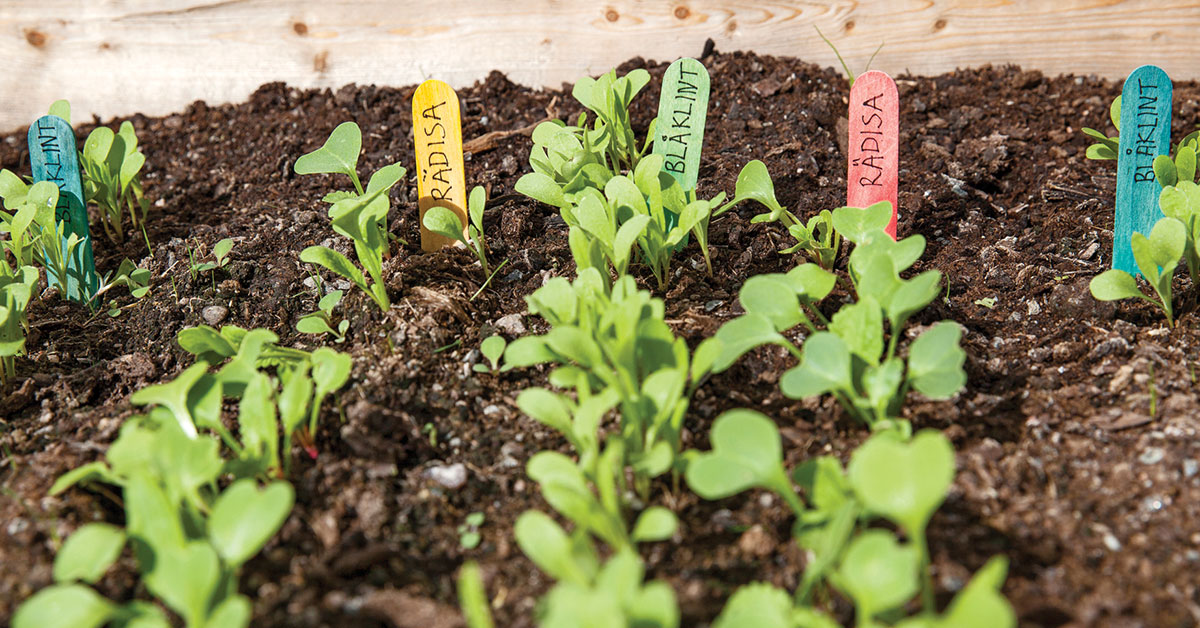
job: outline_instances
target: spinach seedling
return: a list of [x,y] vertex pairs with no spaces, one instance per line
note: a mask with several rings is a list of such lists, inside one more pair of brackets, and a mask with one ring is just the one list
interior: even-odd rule
[[482,364],[475,364],[473,370],[479,373],[495,373],[499,371],[500,367],[500,362],[508,342],[502,336],[494,335],[483,340],[480,345],[480,351],[484,358],[488,360],[490,366]]
[[386,166],[374,172],[364,190],[357,173],[357,164],[362,142],[361,130],[354,122],[346,122],[336,127],[322,147],[297,159],[293,170],[298,174],[343,174],[351,178],[355,191],[333,191],[322,199],[331,204],[329,213],[334,231],[352,240],[358,260],[366,275],[339,252],[324,246],[310,246],[302,251],[300,257],[302,261],[321,266],[347,279],[366,293],[383,312],[391,306],[382,275],[382,264],[389,247],[386,219],[390,206],[389,194],[392,187],[404,177],[405,169],[398,164]]
[[306,315],[297,321],[296,328],[300,333],[315,334],[322,334],[327,333],[333,335],[337,343],[344,342],[349,325],[349,320],[345,319],[335,323],[332,314],[334,309],[340,302],[344,292],[340,290],[332,290],[318,300],[318,311]]
[[1169,328],[1174,326],[1171,284],[1175,270],[1184,254],[1187,243],[1187,228],[1177,218],[1165,217],[1156,223],[1148,238],[1140,233],[1133,233],[1131,243],[1134,257],[1138,268],[1159,297],[1157,302],[1144,294],[1139,288],[1135,278],[1123,270],[1111,269],[1093,278],[1089,285],[1093,297],[1102,302],[1130,298],[1140,298],[1163,308]]
[[485,237],[483,220],[486,203],[486,192],[482,186],[476,186],[471,190],[468,202],[469,223],[464,237],[464,227],[458,215],[450,209],[439,206],[430,207],[426,212],[423,221],[425,228],[444,237],[460,242],[471,250],[478,259],[486,279],[484,288],[508,261],[506,260],[492,270],[486,256],[487,246]]
[[467,550],[475,549],[481,541],[481,536],[479,530],[485,520],[485,515],[481,512],[472,512],[466,518],[463,524],[458,526],[457,531],[459,535],[461,548]]

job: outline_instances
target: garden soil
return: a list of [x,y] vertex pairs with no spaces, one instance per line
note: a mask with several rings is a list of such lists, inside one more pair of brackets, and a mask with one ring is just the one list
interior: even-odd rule
[[[532,91],[496,74],[461,92],[469,185],[484,185],[492,199],[485,217],[494,261],[509,260],[495,282],[472,301],[484,278],[464,249],[419,252],[409,87],[347,86],[332,92],[266,84],[241,105],[195,103],[174,116],[132,118],[146,156],[150,255],[140,234],[120,244],[96,240],[97,266],[110,272],[127,256],[154,273],[153,291],[139,302],[115,288],[116,318],[48,297],[31,307],[32,331],[15,386],[0,396],[0,624],[29,594],[51,583],[53,553],[63,538],[88,521],[123,522],[117,493],[79,488],[47,496],[56,476],[102,456],[131,409],[130,392],[172,378],[191,361],[173,340],[178,330],[203,323],[270,328],[287,344],[311,348],[325,341],[293,330],[298,317],[315,310],[318,284],[298,253],[314,243],[349,250],[349,241],[333,233],[320,200],[329,189],[350,187],[343,177],[293,175],[295,158],[318,147],[338,123],[353,119],[364,129],[362,172],[400,161],[410,176],[393,190],[389,230],[398,237],[384,271],[394,306],[384,315],[361,293],[350,290],[337,313],[351,320],[347,342],[334,347],[355,357],[351,382],[324,410],[315,457],[293,451],[297,505],[280,532],[243,570],[241,591],[254,600],[255,626],[460,626],[453,577],[467,558],[480,562],[499,627],[532,627],[536,600],[553,584],[525,558],[513,540],[512,523],[526,509],[550,510],[522,467],[537,450],[569,450],[561,437],[517,411],[513,402],[520,389],[545,383],[544,368],[477,375],[479,341],[496,332],[510,338],[546,330],[522,300],[552,276],[574,276],[564,223],[555,211],[513,193],[514,182],[528,170],[529,132],[538,121],[579,114],[568,89]],[[1121,84],[1092,77],[1051,77],[1013,67],[985,67],[932,77],[897,76],[901,101],[900,236],[923,234],[929,245],[916,270],[941,269],[946,291],[916,317],[911,335],[932,322],[950,318],[965,328],[968,386],[950,402],[911,398],[903,411],[916,427],[943,430],[957,447],[957,479],[928,532],[939,604],[944,604],[991,555],[1011,561],[1005,591],[1024,626],[1182,627],[1200,625],[1200,402],[1195,391],[1200,344],[1196,289],[1179,276],[1180,326],[1169,330],[1160,312],[1145,302],[1098,303],[1088,295],[1088,281],[1110,265],[1115,163],[1087,161],[1082,126],[1108,129],[1108,106]],[[794,59],[717,53],[703,59],[712,74],[712,97],[698,192],[732,194],[737,173],[751,158],[766,161],[782,203],[802,217],[839,206],[845,195],[847,81],[836,72]],[[755,491],[709,503],[664,478],[653,487],[653,501],[677,512],[681,525],[675,539],[642,546],[650,577],[666,579],[677,593],[685,626],[706,626],[736,587],[756,580],[795,588],[805,561],[790,539],[791,513],[769,493]],[[778,347],[758,349],[700,387],[685,421],[684,447],[705,448],[712,420],[724,410],[749,406],[774,418],[782,433],[788,466],[825,453],[844,459],[868,434],[828,399],[793,402],[780,394],[777,381],[794,360]],[[665,299],[668,322],[693,347],[739,313],[737,290],[752,274],[785,271],[801,260],[778,253],[790,239],[778,225],[750,224],[758,208],[747,204],[712,223],[716,276],[709,278],[694,243],[676,257]],[[128,553],[98,587],[116,600],[145,596]],[[632,107],[636,127],[644,129],[653,115],[664,64],[634,59],[621,68],[646,67],[656,78]],[[1195,127],[1200,87],[1184,82],[1175,87],[1175,138]],[[193,278],[188,266],[226,236],[236,243],[227,269]],[[0,138],[0,166],[29,173],[24,130]],[[486,514],[477,549],[461,548],[458,528],[473,511]],[[822,307],[828,315],[848,297],[836,292]],[[647,270],[636,268],[640,283],[653,286]],[[835,612],[849,620],[851,608],[835,602]],[[80,142],[95,124],[78,125]]]

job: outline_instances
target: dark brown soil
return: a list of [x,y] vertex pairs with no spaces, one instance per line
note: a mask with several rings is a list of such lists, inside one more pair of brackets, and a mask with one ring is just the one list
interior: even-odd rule
[[[452,577],[465,558],[481,562],[500,626],[531,626],[535,600],[549,585],[513,542],[511,524],[526,508],[549,510],[522,469],[532,452],[566,444],[513,407],[518,390],[545,381],[537,369],[497,376],[473,374],[478,344],[502,317],[524,312],[523,299],[548,277],[573,273],[563,223],[552,210],[511,194],[515,180],[526,171],[530,139],[515,133],[468,157],[468,185],[483,184],[498,201],[486,214],[495,260],[509,259],[508,275],[470,302],[483,277],[464,251],[418,252],[409,88],[346,87],[335,92],[298,90],[272,83],[238,106],[197,104],[166,118],[131,117],[145,148],[152,257],[138,237],[121,246],[96,241],[97,263],[103,272],[128,256],[154,272],[154,290],[140,303],[120,294],[121,316],[92,315],[56,299],[39,300],[32,308],[33,331],[15,388],[1,399],[0,624],[32,592],[50,583],[53,552],[61,539],[89,520],[121,521],[111,498],[77,488],[53,499],[46,492],[57,475],[101,455],[128,414],[130,391],[174,376],[188,361],[172,340],[179,329],[199,324],[208,305],[227,308],[222,324],[271,328],[287,343],[312,347],[315,338],[294,332],[295,320],[316,307],[298,251],[321,242],[347,247],[329,226],[320,197],[346,181],[292,175],[294,158],[318,146],[337,123],[354,119],[364,130],[364,169],[401,161],[411,174],[393,193],[392,231],[411,244],[395,247],[385,269],[394,307],[384,316],[361,294],[348,291],[343,314],[351,321],[352,380],[326,412],[315,462],[296,451],[297,506],[279,536],[245,569],[241,590],[255,600],[256,626],[458,626]],[[1047,78],[1036,72],[989,67],[934,77],[899,77],[902,106],[901,235],[922,233],[930,243],[922,267],[943,270],[949,289],[916,322],[953,318],[966,327],[969,384],[952,403],[912,399],[905,412],[916,426],[943,429],[958,447],[958,479],[929,531],[937,585],[945,602],[991,554],[1012,560],[1006,592],[1025,626],[1196,626],[1200,621],[1200,403],[1194,390],[1200,350],[1196,297],[1185,292],[1180,326],[1172,331],[1149,304],[1097,304],[1086,291],[1089,278],[1109,266],[1114,166],[1085,160],[1081,126],[1107,127],[1107,106],[1120,84],[1084,77]],[[803,217],[844,200],[845,159],[835,130],[846,109],[847,84],[836,72],[799,61],[737,53],[711,55],[712,99],[700,193],[730,192],[742,164],[757,157],[768,163],[782,202]],[[804,559],[789,539],[790,516],[771,496],[757,491],[713,504],[662,483],[653,498],[678,513],[682,528],[676,539],[643,548],[652,576],[666,578],[677,592],[687,626],[707,624],[736,586],[757,580],[795,587]],[[704,447],[711,420],[724,409],[748,405],[775,417],[783,433],[790,465],[822,452],[846,457],[867,434],[832,404],[783,399],[776,380],[793,362],[783,351],[760,350],[700,388],[688,419],[684,445]],[[788,239],[776,226],[751,225],[751,207],[718,220],[711,229],[719,277],[707,279],[695,245],[678,257],[667,303],[669,321],[693,346],[739,312],[736,290],[753,273],[784,271],[797,261],[776,253]],[[568,92],[529,90],[496,75],[460,93],[467,139],[578,111]],[[228,271],[193,281],[187,269],[188,248],[204,253],[223,236],[237,240]],[[1176,85],[1176,137],[1194,127],[1200,90],[1194,82]],[[118,600],[139,595],[128,556],[99,589]],[[23,131],[0,140],[0,166],[28,173]],[[487,513],[478,549],[461,550],[456,528],[474,510]],[[457,463],[468,469],[465,486],[448,489],[428,477],[428,469]],[[654,86],[635,103],[635,121],[647,124],[658,95]],[[666,65],[635,60],[625,65],[661,74]],[[518,317],[531,332],[543,329],[539,318]]]

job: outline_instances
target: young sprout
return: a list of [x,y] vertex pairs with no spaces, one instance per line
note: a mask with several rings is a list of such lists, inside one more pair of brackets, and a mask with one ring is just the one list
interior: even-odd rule
[[458,599],[468,628],[495,628],[493,622],[485,588],[478,564],[473,561],[467,561],[461,568],[457,581]]
[[481,512],[471,512],[465,519],[464,523],[458,526],[457,531],[460,537],[460,547],[465,550],[475,549],[481,541],[481,537],[479,529],[483,524],[485,520],[485,515]]
[[335,323],[332,314],[333,310],[340,302],[344,292],[340,290],[332,290],[318,301],[318,311],[306,315],[299,320],[296,325],[297,332],[311,334],[332,334],[338,344],[344,342],[346,333],[349,327],[349,321],[345,319]]
[[468,210],[469,224],[464,227],[458,215],[450,209],[439,206],[431,207],[426,211],[423,221],[425,228],[442,236],[462,243],[476,256],[487,279],[479,291],[472,296],[472,300],[490,283],[492,279],[507,262],[507,259],[492,271],[486,256],[487,247],[484,231],[484,211],[486,204],[486,192],[482,186],[476,186],[471,191],[468,202]]
[[195,264],[194,271],[196,273],[210,272],[219,269],[224,269],[228,263],[228,256],[234,244],[233,240],[228,237],[217,242],[213,247],[212,254],[214,261]]
[[1140,298],[1163,308],[1169,328],[1174,326],[1171,284],[1175,270],[1184,254],[1187,243],[1187,228],[1176,218],[1166,217],[1159,220],[1152,229],[1149,238],[1139,233],[1133,233],[1131,243],[1136,264],[1157,295],[1158,301],[1146,296],[1139,288],[1136,279],[1126,271],[1115,269],[1108,270],[1092,279],[1089,288],[1094,298],[1103,302],[1131,298]]
[[481,373],[495,373],[499,371],[499,362],[507,345],[507,341],[501,336],[497,335],[493,335],[485,339],[480,345],[480,351],[485,358],[489,361],[490,367],[483,364],[475,364],[473,371]]

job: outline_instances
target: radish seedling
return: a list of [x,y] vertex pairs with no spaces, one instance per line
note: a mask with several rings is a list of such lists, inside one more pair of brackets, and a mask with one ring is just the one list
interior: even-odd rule
[[[769,344],[784,346],[800,363],[780,378],[780,387],[785,395],[794,399],[832,393],[849,413],[873,428],[895,425],[906,430],[905,424],[895,422],[910,387],[935,400],[952,397],[966,383],[962,365],[966,358],[959,345],[961,333],[957,325],[947,320],[934,325],[910,344],[907,359],[897,355],[898,343],[909,317],[929,304],[939,294],[940,273],[934,269],[905,280],[899,276],[921,256],[925,243],[920,235],[893,242],[883,229],[891,219],[890,203],[881,203],[865,209],[843,208],[833,211],[833,225],[847,239],[858,243],[850,257],[850,276],[859,300],[841,307],[829,320],[816,305],[831,293],[837,277],[815,264],[802,264],[785,274],[760,274],[747,280],[738,295],[746,314],[724,324],[715,337],[701,344],[718,353],[713,372],[722,372],[750,349]],[[801,350],[781,333],[799,325],[809,332]],[[796,295],[791,299],[780,299],[783,294]]]
[[1140,233],[1133,233],[1131,242],[1134,258],[1138,268],[1157,294],[1158,301],[1149,298],[1139,288],[1136,280],[1130,273],[1117,269],[1108,270],[1092,279],[1089,288],[1094,298],[1103,301],[1109,301],[1130,298],[1139,298],[1155,304],[1164,310],[1169,328],[1174,325],[1171,284],[1177,266],[1184,255],[1187,244],[1187,229],[1181,221],[1169,217],[1158,220],[1148,238]]
[[335,323],[332,314],[333,310],[340,302],[344,292],[340,290],[332,290],[318,300],[318,311],[306,315],[297,321],[296,328],[300,333],[315,334],[322,334],[327,333],[333,335],[337,343],[344,342],[346,333],[349,327],[349,321],[345,319]]
[[361,147],[361,132],[356,123],[346,122],[336,127],[322,147],[297,159],[293,170],[298,174],[344,174],[350,178],[356,191],[333,191],[322,199],[331,204],[329,214],[335,231],[353,241],[357,258],[366,275],[339,252],[324,246],[310,246],[301,252],[301,261],[321,266],[347,279],[366,293],[383,312],[391,306],[382,277],[382,262],[388,251],[389,245],[386,221],[390,206],[389,195],[391,188],[403,178],[406,170],[397,163],[383,167],[372,175],[364,190],[357,173],[357,163]]
[[469,224],[465,229],[458,215],[449,209],[441,206],[430,207],[424,215],[423,222],[425,228],[444,237],[460,242],[472,251],[479,261],[486,279],[484,286],[490,283],[495,274],[506,264],[507,259],[492,271],[486,256],[487,248],[483,220],[486,203],[486,193],[483,187],[477,186],[471,190],[468,203]]
[[497,335],[493,335],[482,341],[480,345],[480,351],[484,358],[488,360],[490,366],[482,364],[475,364],[473,371],[481,373],[495,373],[499,371],[500,367],[500,362],[508,342],[501,336]]

